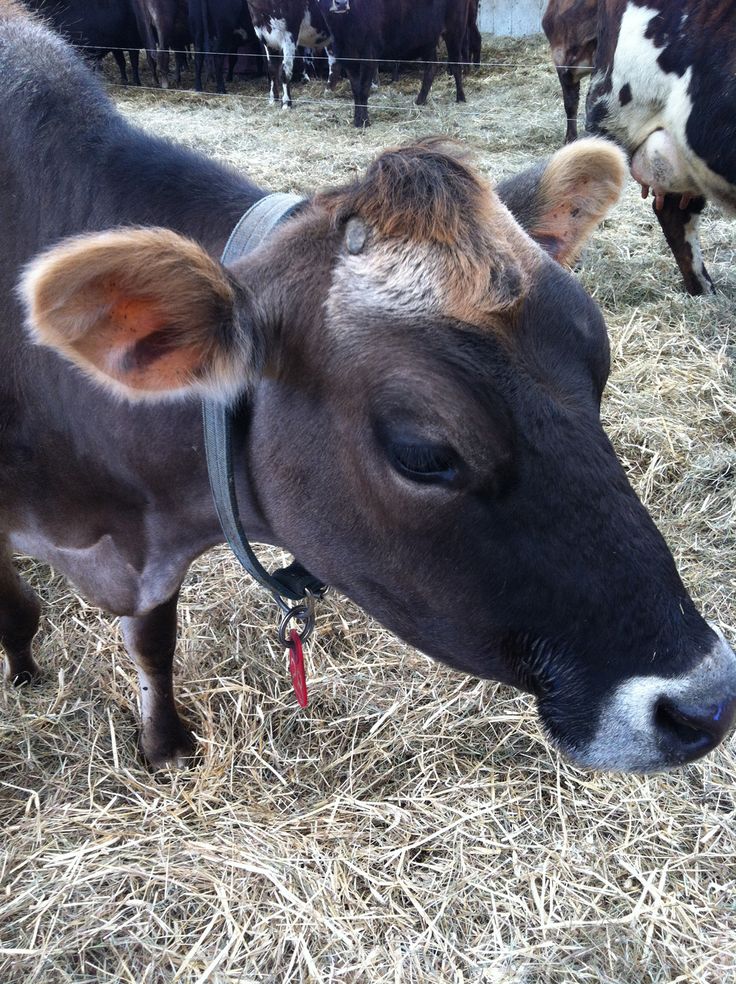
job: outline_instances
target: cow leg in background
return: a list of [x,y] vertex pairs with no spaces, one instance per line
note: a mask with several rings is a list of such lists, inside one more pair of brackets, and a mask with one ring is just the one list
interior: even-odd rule
[[195,91],[200,92],[202,91],[202,72],[204,64],[205,56],[204,52],[195,51],[194,56],[195,80]]
[[128,53],[131,65],[131,69],[134,85],[141,86],[141,81],[139,71],[139,58],[140,54],[139,50],[135,49],[133,50],[129,50]]
[[298,37],[299,29],[298,24],[294,35],[286,32],[282,42],[281,80],[282,86],[282,109],[292,108],[292,102],[290,90],[290,86],[292,78],[297,47],[294,38]]
[[170,57],[168,47],[159,47],[157,51],[157,64],[160,81],[160,85],[162,89],[169,89],[169,69]]
[[38,628],[40,615],[40,603],[35,593],[17,574],[9,555],[0,547],[0,645],[5,649],[5,678],[16,685],[28,684],[39,671],[31,653],[32,642]]
[[358,64],[356,69],[355,63],[350,63],[348,70],[354,101],[354,126],[358,128],[370,125],[368,114],[368,101],[375,72],[373,61],[366,61]]
[[423,105],[425,104],[437,70],[437,55],[436,48],[432,48],[424,53],[421,57],[425,60],[423,80],[419,93],[415,101],[417,105]]
[[146,58],[148,66],[152,76],[154,85],[158,86],[159,84],[158,74],[156,66],[156,54],[155,50],[146,49]]
[[128,81],[124,53],[122,50],[114,49],[112,53],[118,67],[122,84],[128,86]]
[[328,89],[334,91],[341,78],[342,72],[337,60],[331,48],[329,46],[325,48],[328,61]]
[[448,72],[454,77],[456,86],[456,102],[466,102],[463,84],[463,67],[462,63],[463,59],[462,48],[463,36],[447,38],[446,43],[448,51]]
[[225,77],[225,61],[227,56],[224,54],[213,54],[214,69],[216,86],[216,91],[221,94],[226,94]]
[[281,100],[281,75],[282,57],[280,51],[274,51],[266,46],[267,58],[267,66],[270,85],[269,94],[269,103],[273,104]]
[[580,92],[580,80],[575,78],[571,70],[558,68],[557,72],[562,90],[564,108],[566,116],[566,126],[565,145],[573,142],[578,138],[577,120]]
[[692,198],[684,208],[680,207],[683,197],[679,194],[666,194],[659,209],[655,202],[654,211],[681,272],[687,292],[696,295],[711,293],[713,289],[712,281],[704,265],[698,234],[699,219],[707,200],[702,197]]
[[140,685],[141,719],[140,745],[144,756],[152,766],[157,767],[170,763],[176,764],[193,753],[194,747],[192,735],[182,722],[175,707],[173,688],[172,669],[177,633],[177,606],[179,591],[170,599],[143,616],[121,618],[122,630],[127,650],[136,665]]
[[186,54],[182,51],[177,51],[175,54],[175,80],[178,87],[181,83],[182,70],[186,70],[188,66]]

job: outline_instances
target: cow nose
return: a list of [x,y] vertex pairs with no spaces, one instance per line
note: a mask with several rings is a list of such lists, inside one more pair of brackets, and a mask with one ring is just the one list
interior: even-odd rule
[[711,750],[723,739],[733,724],[736,717],[736,695],[717,702],[700,706],[662,696],[656,705],[654,721],[662,751],[674,762],[683,763],[697,759]]

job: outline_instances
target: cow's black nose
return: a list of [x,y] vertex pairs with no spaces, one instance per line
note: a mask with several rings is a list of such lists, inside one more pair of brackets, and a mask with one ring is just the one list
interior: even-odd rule
[[733,724],[736,717],[736,697],[728,697],[716,703],[699,705],[663,696],[657,703],[655,709],[655,723],[662,749],[674,764],[692,761],[707,753],[723,739]]

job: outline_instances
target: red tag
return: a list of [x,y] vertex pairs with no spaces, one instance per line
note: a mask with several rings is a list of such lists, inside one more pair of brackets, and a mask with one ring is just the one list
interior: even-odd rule
[[299,705],[303,708],[307,707],[308,699],[302,644],[298,631],[295,629],[290,630],[289,659],[289,667],[294,691]]

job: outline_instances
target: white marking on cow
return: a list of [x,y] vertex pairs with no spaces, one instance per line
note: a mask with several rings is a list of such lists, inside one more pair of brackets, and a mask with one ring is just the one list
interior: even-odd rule
[[322,48],[326,43],[329,38],[329,34],[312,25],[311,13],[307,9],[300,25],[297,44],[310,48]]
[[290,33],[284,36],[282,44],[283,63],[282,68],[282,109],[287,108],[291,105],[290,86],[296,52],[296,45]]
[[[284,18],[270,18],[268,26],[260,26],[255,29],[257,34],[268,50],[280,51],[282,55],[281,79],[282,83],[282,108],[288,108],[291,102],[289,84],[292,76],[294,60],[296,53],[296,43],[292,34],[288,29]],[[272,79],[269,99],[271,103],[275,102],[275,86]]]
[[685,241],[689,244],[692,254],[692,263],[693,273],[700,284],[704,294],[710,293],[714,288],[708,276],[704,275],[705,265],[702,253],[698,231],[700,220],[700,213],[692,213],[685,225],[683,232]]
[[131,648],[128,638],[126,638],[126,648],[135,662],[139,685],[141,717],[142,724],[144,729],[155,726],[160,705],[156,689],[156,681],[145,672],[138,663],[135,652]]
[[[142,517],[138,534],[142,542],[166,544],[166,549],[146,556],[141,570],[134,566],[124,537],[119,543],[111,534],[104,534],[85,547],[72,546],[63,541],[63,534],[52,535],[43,528],[43,519],[30,516],[24,528],[13,531],[9,537],[10,548],[15,552],[30,555],[50,565],[76,586],[89,603],[115,614],[142,615],[168,600],[178,588],[188,567],[197,555],[220,540],[216,533],[197,537],[198,542],[175,542],[177,523],[186,524],[188,529],[195,529],[195,515],[174,517],[153,513]],[[78,532],[73,528],[68,531],[71,539]]]
[[667,767],[667,755],[660,748],[655,718],[658,705],[663,700],[701,706],[713,705],[736,695],[736,657],[719,632],[719,637],[710,652],[690,672],[679,677],[669,678],[656,675],[633,677],[621,684],[603,706],[594,738],[585,746],[571,751],[576,763],[596,769],[646,772]]

